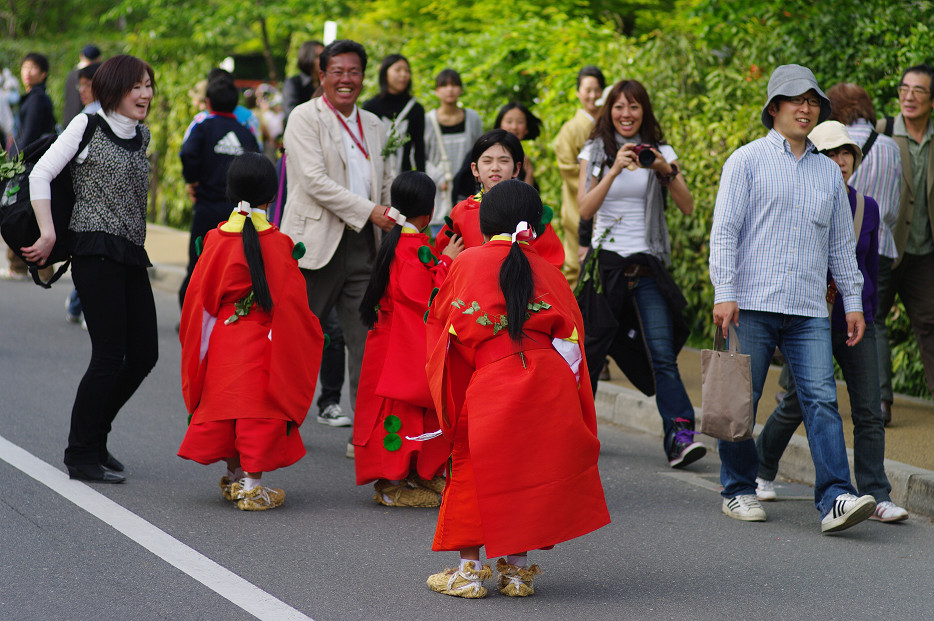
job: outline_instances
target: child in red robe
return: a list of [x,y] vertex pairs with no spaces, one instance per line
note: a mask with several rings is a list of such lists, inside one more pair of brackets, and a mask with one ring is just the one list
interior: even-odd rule
[[305,282],[298,268],[296,255],[304,251],[302,247],[293,248],[292,240],[266,221],[264,213],[277,190],[276,172],[270,161],[260,154],[244,153],[233,160],[228,171],[228,196],[239,205],[227,221],[207,234],[184,301],[180,325],[182,388],[190,422],[178,456],[207,465],[225,459],[228,469],[220,483],[225,500],[235,500],[241,510],[266,510],[283,504],[285,492],[261,485],[262,473],[291,465],[306,454],[298,431],[313,398],[324,339],[318,320],[308,308]]
[[432,550],[459,550],[461,565],[430,576],[427,583],[433,591],[468,598],[484,597],[486,590],[481,584],[492,572],[479,562],[479,548],[485,545],[487,557],[506,556],[497,562],[499,591],[510,597],[533,595],[532,580],[540,570],[527,562],[527,550],[547,548],[592,531],[610,522],[597,466],[599,445],[594,405],[583,349],[583,325],[578,306],[562,273],[536,252],[530,224],[540,219],[543,207],[535,189],[519,181],[505,181],[487,192],[480,208],[480,225],[486,244],[462,252],[430,307],[428,322],[428,383],[444,434],[454,445]]
[[356,402],[353,436],[357,485],[364,485],[375,481],[375,501],[386,506],[437,507],[444,487],[443,468],[450,454],[450,444],[441,436],[429,391],[424,358],[417,354],[426,350],[425,316],[431,296],[444,281],[453,260],[463,248],[463,243],[455,237],[438,258],[431,247],[429,237],[422,232],[429,224],[434,207],[435,185],[426,174],[409,170],[397,177],[391,185],[391,207],[387,215],[397,220],[394,228],[383,237],[368,287],[360,306],[361,318],[372,329],[368,332]]
[[[460,235],[466,249],[480,245],[484,242],[479,223],[479,208],[483,195],[500,182],[515,178],[520,174],[525,156],[520,140],[514,135],[503,129],[495,129],[482,135],[474,144],[471,155],[471,170],[481,188],[479,193],[455,204],[448,222],[439,232],[435,241],[437,251],[443,252],[452,234]],[[552,211],[550,215],[530,224],[540,232],[531,243],[542,257],[560,269],[564,261],[564,247],[550,223]]]

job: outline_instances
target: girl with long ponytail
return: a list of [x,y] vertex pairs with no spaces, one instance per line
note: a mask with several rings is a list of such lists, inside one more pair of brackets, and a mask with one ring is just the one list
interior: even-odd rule
[[318,320],[308,308],[305,282],[296,263],[305,250],[266,221],[265,210],[278,190],[275,169],[268,159],[257,153],[245,153],[232,160],[227,179],[229,200],[238,204],[227,221],[204,236],[202,253],[195,267],[184,302],[180,324],[182,388],[190,422],[178,455],[205,465],[224,460],[228,468],[220,483],[224,499],[235,501],[240,510],[266,510],[283,504],[285,492],[261,485],[262,473],[291,465],[306,454],[298,430],[313,399],[324,340]]
[[355,407],[353,438],[357,485],[375,484],[374,502],[391,507],[438,507],[444,484],[443,469],[450,453],[449,447],[438,431],[438,420],[432,405],[422,352],[426,350],[424,317],[432,294],[443,282],[453,261],[463,248],[463,243],[455,237],[440,256],[436,255],[424,230],[428,227],[434,207],[435,185],[426,173],[407,171],[396,177],[391,187],[391,206],[387,213],[397,224],[383,238],[360,310],[362,320],[369,328]]
[[540,220],[543,207],[535,188],[522,182],[508,179],[487,192],[479,209],[479,223],[485,244],[462,252],[431,305],[428,317],[428,375],[432,398],[444,436],[452,446],[450,467],[432,549],[459,551],[461,564],[428,577],[428,587],[435,592],[467,598],[485,597],[484,580],[492,576],[491,567],[480,563],[480,548],[485,546],[487,558],[502,556],[497,562],[497,588],[507,596],[522,597],[534,594],[532,582],[541,569],[528,563],[527,550],[549,548],[607,525],[609,517],[597,467],[599,448],[592,390],[582,348],[583,324],[576,302],[562,273],[536,250],[534,223]]

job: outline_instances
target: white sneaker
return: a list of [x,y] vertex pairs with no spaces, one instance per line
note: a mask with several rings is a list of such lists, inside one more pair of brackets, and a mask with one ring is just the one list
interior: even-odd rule
[[320,423],[336,427],[348,427],[353,425],[351,419],[344,414],[339,404],[333,403],[326,406],[318,415],[316,420]]
[[821,521],[821,532],[835,532],[844,530],[869,518],[876,509],[876,503],[873,497],[869,495],[858,497],[852,494],[842,494],[836,497],[831,510]]
[[874,513],[868,519],[884,522],[896,522],[908,519],[909,515],[905,509],[897,505],[891,501],[885,501],[877,503]]
[[756,497],[761,501],[775,501],[777,497],[774,487],[773,481],[766,480],[758,477],[757,476],[756,481],[757,486],[756,491]]
[[766,521],[766,514],[755,495],[751,494],[747,495],[740,495],[730,499],[723,499],[722,508],[723,513],[735,519],[743,521]]

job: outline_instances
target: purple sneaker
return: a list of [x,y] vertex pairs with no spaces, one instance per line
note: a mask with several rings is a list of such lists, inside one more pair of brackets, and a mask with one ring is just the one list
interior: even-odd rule
[[694,421],[683,418],[677,418],[666,437],[665,448],[671,468],[682,468],[702,458],[706,453],[706,447],[700,442],[694,441],[693,436],[698,434],[694,429]]

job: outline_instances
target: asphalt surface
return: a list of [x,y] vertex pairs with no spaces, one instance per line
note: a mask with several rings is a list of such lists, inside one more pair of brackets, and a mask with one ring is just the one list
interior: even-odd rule
[[[220,496],[221,465],[206,467],[176,457],[187,418],[179,389],[179,347],[174,328],[179,316],[174,294],[157,290],[160,363],[116,419],[108,447],[127,467],[127,484],[89,487],[221,567],[249,583],[239,591],[261,606],[254,615],[142,546],[152,544],[143,533],[125,534],[81,507],[11,464],[13,450],[0,451],[0,620],[99,619],[211,619],[287,618],[262,602],[270,596],[310,618],[321,620],[384,619],[416,620],[501,618],[518,619],[826,619],[933,618],[934,524],[915,514],[907,523],[890,525],[868,522],[836,536],[821,536],[810,487],[785,482],[778,489],[782,501],[766,505],[770,521],[755,525],[729,519],[720,512],[717,459],[712,454],[683,472],[668,470],[658,438],[610,425],[601,425],[601,471],[613,523],[599,531],[532,556],[545,572],[536,582],[536,596],[520,601],[493,592],[485,600],[463,600],[429,592],[425,577],[457,562],[455,554],[430,552],[436,509],[389,509],[372,503],[372,488],[354,486],[353,462],[343,456],[349,431],[316,424],[312,415],[301,430],[309,454],[296,465],[266,475],[263,480],[288,492],[284,507],[261,513],[241,512]],[[73,395],[91,352],[86,331],[64,321],[63,301],[71,286],[66,280],[46,292],[29,283],[0,281],[0,436],[60,471]],[[87,495],[88,486],[55,474],[63,494]]]

